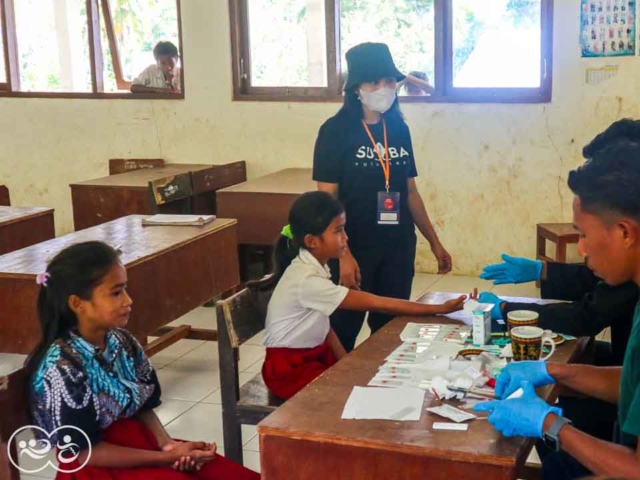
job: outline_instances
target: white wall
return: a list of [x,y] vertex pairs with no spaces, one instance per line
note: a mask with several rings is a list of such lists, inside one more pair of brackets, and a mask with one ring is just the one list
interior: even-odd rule
[[[554,91],[552,103],[533,105],[460,105],[452,104],[406,105],[402,107],[412,131],[419,172],[419,188],[444,244],[454,257],[455,270],[460,273],[476,273],[485,262],[496,260],[500,252],[534,256],[535,223],[571,220],[571,195],[566,186],[567,172],[581,163],[581,147],[617,118],[637,116],[640,93],[638,58],[582,60],[578,46],[579,0],[556,0],[554,42]],[[291,166],[310,166],[316,133],[322,122],[339,108],[338,104],[306,104],[231,102],[231,68],[227,0],[186,0],[182,1],[187,97],[184,101],[34,99],[0,99],[0,182],[9,185],[14,205],[39,205],[55,207],[58,234],[73,230],[69,183],[107,175],[107,158],[128,157],[162,157],[172,162],[211,163],[247,160],[250,178]],[[612,63],[620,66],[619,76],[597,87],[584,84],[585,68]],[[418,270],[433,271],[435,264],[424,244],[418,254]]]

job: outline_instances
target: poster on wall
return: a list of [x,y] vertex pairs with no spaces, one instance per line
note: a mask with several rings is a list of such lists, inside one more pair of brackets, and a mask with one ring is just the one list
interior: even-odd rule
[[580,42],[583,57],[598,57],[631,56],[636,54],[636,0],[581,0],[581,35]]

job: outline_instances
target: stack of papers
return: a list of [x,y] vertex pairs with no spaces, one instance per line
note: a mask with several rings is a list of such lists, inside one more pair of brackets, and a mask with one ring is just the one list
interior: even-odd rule
[[394,388],[354,387],[343,411],[342,419],[372,419],[402,421],[418,421],[421,415],[425,394],[424,390],[406,387]]

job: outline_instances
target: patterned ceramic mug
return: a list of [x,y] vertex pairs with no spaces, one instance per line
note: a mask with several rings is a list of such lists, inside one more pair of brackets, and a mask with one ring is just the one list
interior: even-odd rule
[[[546,360],[555,352],[555,343],[552,339],[545,335],[541,328],[533,326],[512,327],[510,334],[512,343],[513,361],[534,360]],[[546,356],[542,357],[543,346],[546,342],[550,347],[550,351]]]
[[507,313],[507,318],[508,330],[510,331],[512,328],[522,326],[538,326],[539,316],[537,312],[524,310],[518,310]]

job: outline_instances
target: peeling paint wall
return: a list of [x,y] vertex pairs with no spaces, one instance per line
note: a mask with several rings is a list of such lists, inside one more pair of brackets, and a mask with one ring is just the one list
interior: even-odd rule
[[[534,256],[536,222],[569,221],[571,217],[571,195],[566,186],[567,172],[581,163],[581,147],[617,118],[638,116],[640,61],[636,58],[608,60],[582,60],[578,46],[579,0],[555,0],[554,92],[552,103],[537,105],[404,105],[403,110],[412,131],[419,172],[418,184],[429,212],[446,247],[453,256],[457,273],[477,273],[482,265],[498,259],[499,253]],[[55,206],[58,235],[73,230],[69,183],[107,175],[107,159],[123,157],[164,158],[173,162],[193,163],[247,161],[250,178],[288,167],[311,165],[314,140],[320,124],[337,110],[338,104],[301,104],[232,102],[228,14],[226,0],[190,0],[182,1],[185,53],[187,99],[183,101],[0,99],[0,183],[8,184],[15,205]],[[619,64],[620,75],[599,86],[585,85],[585,67]],[[417,263],[420,271],[434,271],[435,264],[425,243],[420,246]]]

